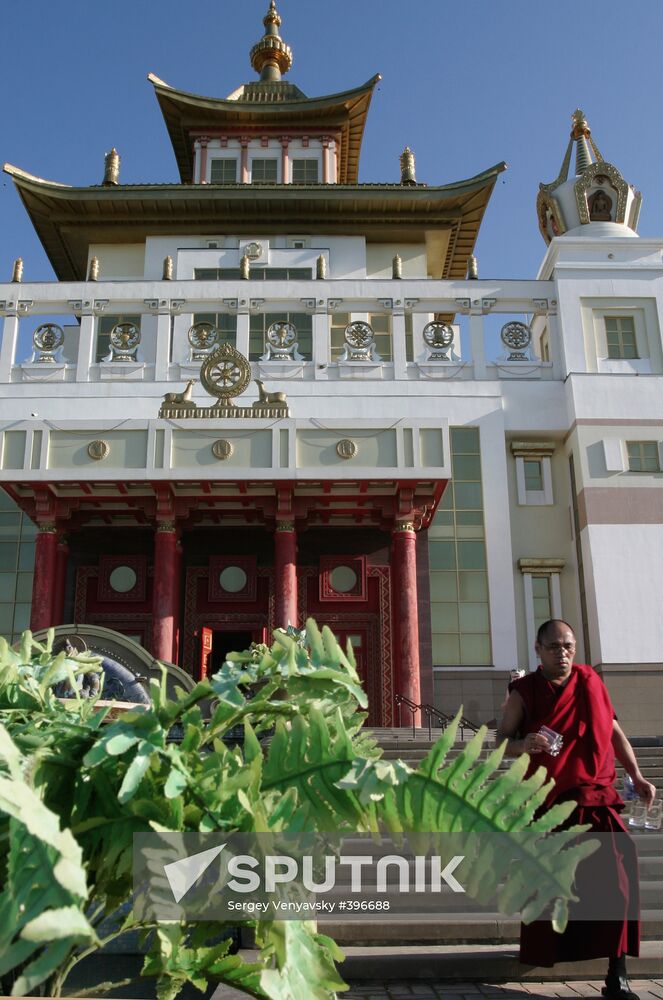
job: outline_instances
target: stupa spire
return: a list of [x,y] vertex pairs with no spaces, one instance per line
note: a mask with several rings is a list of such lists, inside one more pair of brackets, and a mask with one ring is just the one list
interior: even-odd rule
[[[560,171],[554,182],[540,185],[537,201],[537,213],[540,231],[547,244],[554,238],[565,234],[601,236],[636,236],[638,217],[642,198],[632,185],[628,184],[615,166],[605,161],[593,138],[584,112],[578,108],[573,113],[570,137]],[[575,151],[575,167],[572,174],[571,164]]]
[[251,49],[250,56],[251,65],[260,76],[261,81],[276,82],[281,80],[282,75],[288,72],[293,62],[293,56],[291,48],[281,38],[278,31],[282,22],[276,7],[276,0],[270,0],[269,8],[263,22],[265,29],[265,33],[260,41]]
[[572,123],[571,140],[576,142],[576,176],[580,176],[593,162],[592,153],[594,155],[596,162],[601,162],[603,158],[591,137],[591,130],[582,110],[577,108],[572,117]]

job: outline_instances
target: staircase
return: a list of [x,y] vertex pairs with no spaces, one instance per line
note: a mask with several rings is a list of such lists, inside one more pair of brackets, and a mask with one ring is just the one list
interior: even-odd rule
[[[535,981],[604,978],[606,959],[556,966],[552,969],[521,966],[518,960],[519,921],[501,914],[464,912],[460,901],[459,909],[438,918],[414,918],[391,922],[374,918],[358,921],[319,921],[319,929],[336,939],[347,957],[341,971],[347,980],[434,979],[497,981]],[[640,862],[640,881],[642,916],[642,941],[640,958],[629,958],[629,973],[634,980],[660,974],[663,962],[663,831],[634,831]],[[414,767],[423,759],[440,733],[434,731],[430,740],[428,730],[396,729],[373,729],[387,759],[401,759]],[[661,793],[663,786],[663,745],[640,745],[636,752],[641,770]],[[462,750],[462,740],[449,752],[452,758]],[[493,734],[489,734],[484,755],[493,745]],[[473,733],[465,732],[465,739],[470,739]],[[620,784],[623,770],[618,766]],[[504,761],[502,767],[507,768],[511,761]]]

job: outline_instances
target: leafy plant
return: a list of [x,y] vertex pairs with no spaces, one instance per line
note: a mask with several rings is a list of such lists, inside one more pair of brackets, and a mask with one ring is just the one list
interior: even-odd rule
[[[272,647],[261,645],[230,656],[218,674],[170,700],[164,679],[151,682],[151,706],[125,712],[117,721],[108,721],[108,709],[76,696],[64,704],[52,690],[65,677],[75,693],[81,672],[99,669],[97,660],[51,656],[51,640],[41,646],[26,632],[17,653],[0,641],[0,840],[5,848],[0,857],[0,974],[14,996],[43,985],[56,997],[76,964],[122,934],[142,931],[147,951],[141,975],[155,979],[159,1000],[172,1000],[187,981],[201,990],[219,980],[263,1000],[328,1000],[346,988],[336,968],[342,953],[313,923],[288,921],[253,924],[259,953],[255,965],[232,953],[228,924],[141,923],[125,908],[132,891],[132,835],[153,831],[227,832],[389,831],[426,834],[459,830],[525,833],[518,842],[520,873],[497,851],[490,852],[488,872],[467,887],[479,898],[490,881],[509,913],[524,906],[529,920],[553,903],[558,924],[563,925],[575,867],[584,850],[573,843],[573,831],[555,832],[548,861],[541,862],[540,839],[570,814],[571,803],[533,819],[549,791],[542,770],[524,782],[524,760],[497,774],[502,750],[480,761],[484,730],[452,761],[447,756],[455,738],[455,725],[449,728],[417,770],[381,759],[375,740],[362,730],[367,705],[350,648],[344,653],[331,632],[308,621],[305,633],[276,631]],[[244,734],[241,747],[229,739],[240,726]]]

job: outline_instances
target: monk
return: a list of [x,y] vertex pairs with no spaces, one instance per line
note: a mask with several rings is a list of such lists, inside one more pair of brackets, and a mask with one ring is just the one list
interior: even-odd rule
[[[615,756],[631,777],[638,796],[650,807],[657,789],[643,777],[631,746],[616,719],[607,689],[591,666],[573,663],[577,640],[569,623],[558,619],[546,621],[538,630],[535,648],[540,661],[538,670],[512,682],[496,741],[507,741],[507,756],[532,755],[528,775],[542,765],[556,784],[545,805],[572,800],[578,804],[565,825],[590,824],[593,831],[613,836],[601,837],[602,866],[606,859],[614,874],[613,899],[623,902],[623,920],[569,921],[565,933],[557,934],[548,920],[521,926],[520,961],[531,965],[551,966],[559,962],[608,957],[608,968],[602,995],[610,1000],[639,1000],[627,981],[626,954],[638,956],[640,935],[637,894],[637,863],[633,846],[619,815],[624,804],[615,788]],[[591,857],[579,866],[575,885],[581,899],[596,888],[591,872]],[[542,725],[562,736],[562,746],[557,756],[550,754],[550,739],[540,732]]]

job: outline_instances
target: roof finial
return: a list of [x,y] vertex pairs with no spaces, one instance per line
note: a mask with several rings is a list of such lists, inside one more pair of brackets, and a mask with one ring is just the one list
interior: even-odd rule
[[277,82],[281,80],[281,76],[291,68],[293,61],[292,49],[279,37],[278,30],[282,22],[276,7],[275,0],[270,0],[269,9],[263,20],[265,31],[263,38],[251,49],[250,58],[252,66],[260,75],[261,80],[271,82]]
[[406,146],[400,157],[401,175],[401,185],[406,186],[413,186],[417,184],[416,179],[415,156],[410,147]]

